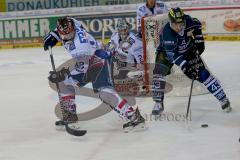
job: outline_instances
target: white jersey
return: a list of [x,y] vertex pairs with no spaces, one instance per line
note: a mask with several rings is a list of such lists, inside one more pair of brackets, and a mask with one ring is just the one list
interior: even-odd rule
[[[99,42],[95,40],[93,36],[92,36],[81,26],[80,22],[74,19],[73,19],[76,31],[74,39],[69,41],[63,42],[63,44],[65,48],[71,56],[71,57],[75,59],[77,63],[76,67],[77,73],[75,74],[82,73],[86,73],[86,72],[90,66],[97,62],[103,62],[104,60],[94,55],[96,50],[100,48],[100,46]],[[94,63],[90,63],[93,62],[94,60]]]
[[164,2],[158,1],[160,2],[156,2],[155,6],[152,11],[148,8],[146,3],[138,7],[137,12],[137,30],[140,34],[141,32],[141,21],[142,17],[150,16],[152,15],[159,14],[168,13],[168,8]]
[[135,59],[137,63],[143,63],[143,44],[141,40],[137,37],[136,37],[134,33],[130,32],[128,37],[126,41],[120,41],[120,38],[118,32],[115,32],[111,37],[110,42],[113,46],[114,44],[115,52],[120,56],[116,56],[118,57],[120,61],[130,63],[134,63],[134,59]]

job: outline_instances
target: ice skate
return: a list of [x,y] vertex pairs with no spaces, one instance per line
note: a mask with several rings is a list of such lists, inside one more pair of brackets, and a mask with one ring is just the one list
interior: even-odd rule
[[123,127],[125,133],[126,131],[126,133],[133,130],[144,129],[146,128],[145,124],[145,120],[140,113],[138,109],[138,107],[135,111],[129,118],[130,121],[124,124]]
[[152,111],[152,115],[156,116],[161,115],[161,114],[164,110],[164,107],[163,102],[156,102]]
[[230,102],[228,98],[226,98],[222,100],[221,103],[222,110],[227,113],[231,112],[232,110],[231,105],[230,107]]

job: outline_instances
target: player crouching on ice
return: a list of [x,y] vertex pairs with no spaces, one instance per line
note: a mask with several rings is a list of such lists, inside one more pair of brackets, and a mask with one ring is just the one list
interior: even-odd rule
[[182,9],[178,8],[171,8],[168,14],[169,21],[164,27],[160,35],[160,43],[156,51],[156,62],[155,67],[153,71],[153,100],[156,102],[153,110],[153,114],[157,115],[163,111],[164,107],[163,103],[164,97],[165,81],[165,77],[169,72],[173,64],[175,64],[181,68],[185,75],[191,79],[194,79],[204,84],[211,94],[213,94],[221,104],[222,110],[229,113],[232,109],[230,106],[230,102],[217,79],[211,74],[205,66],[200,56],[203,52],[205,48],[203,35],[202,34],[202,28],[201,24],[198,19],[190,17],[190,16],[183,13]]
[[55,46],[58,41],[61,41],[67,51],[72,57],[76,62],[75,68],[65,77],[66,69],[62,69],[56,73],[52,72],[50,73],[49,80],[54,83],[59,83],[61,94],[61,100],[64,108],[63,119],[63,123],[72,123],[78,120],[76,113],[75,94],[74,86],[81,87],[85,86],[88,82],[92,82],[92,86],[95,93],[98,93],[99,97],[102,101],[110,106],[118,113],[130,121],[123,125],[123,127],[126,130],[145,123],[145,119],[141,115],[138,109],[133,109],[133,107],[128,105],[126,100],[121,98],[118,94],[113,88],[109,64],[111,60],[110,54],[102,49],[98,42],[83,28],[80,22],[70,17],[64,17],[57,20],[57,28],[53,31],[48,34],[44,39],[44,50],[48,50],[50,46],[51,47]]
[[[109,42],[106,46],[105,48],[111,53],[114,58],[115,63],[114,64],[118,70],[118,74],[114,76],[114,79],[124,79],[130,76],[134,77],[135,76],[142,76],[143,74],[143,46],[142,42],[134,33],[130,32],[130,24],[124,19],[119,19],[116,26],[117,28],[117,32],[114,32],[111,37]],[[133,70],[138,70],[134,72]]]

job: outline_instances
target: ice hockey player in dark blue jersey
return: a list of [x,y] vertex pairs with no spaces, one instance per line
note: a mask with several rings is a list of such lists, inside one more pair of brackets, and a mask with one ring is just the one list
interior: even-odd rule
[[182,9],[178,8],[171,8],[168,14],[169,21],[164,27],[160,35],[160,43],[156,51],[156,63],[153,72],[153,100],[156,102],[153,109],[152,114],[155,115],[159,115],[164,109],[163,101],[164,99],[165,77],[169,72],[173,64],[175,64],[181,68],[185,75],[191,79],[194,79],[204,84],[211,94],[215,96],[221,104],[222,110],[229,113],[232,109],[229,100],[217,79],[211,74],[205,66],[200,56],[204,51],[205,47],[201,24],[199,20],[183,13]]

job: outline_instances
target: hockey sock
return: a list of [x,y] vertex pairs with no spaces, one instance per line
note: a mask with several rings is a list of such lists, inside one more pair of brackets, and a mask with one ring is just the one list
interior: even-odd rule
[[217,79],[212,76],[209,76],[203,83],[209,91],[211,93],[220,101],[223,101],[226,97],[226,95],[220,84],[217,80]]
[[158,74],[153,76],[152,88],[153,96],[152,96],[154,101],[161,102],[163,102],[164,96],[164,92],[166,81],[163,76],[162,76]]
[[121,115],[128,118],[134,113],[134,109],[130,106],[128,105],[126,100],[124,99],[121,100],[123,101],[119,101],[121,102],[117,105],[116,110],[121,113],[119,114]]
[[76,113],[75,97],[74,95],[73,95],[65,95],[61,97],[61,98],[64,108],[65,109],[70,112],[72,113]]

